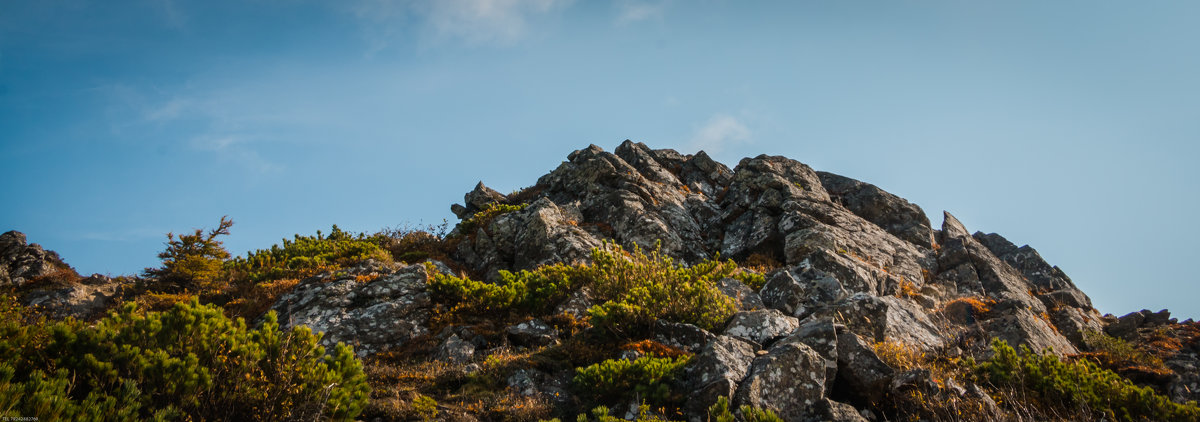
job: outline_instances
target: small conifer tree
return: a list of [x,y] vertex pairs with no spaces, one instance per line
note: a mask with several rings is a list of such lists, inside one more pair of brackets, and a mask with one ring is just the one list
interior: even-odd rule
[[158,281],[161,286],[171,290],[194,290],[205,292],[220,291],[223,263],[232,256],[224,247],[218,236],[231,234],[229,230],[234,222],[224,215],[220,220],[218,227],[206,233],[201,229],[197,229],[191,234],[182,234],[177,236],[173,233],[167,233],[167,249],[157,255],[163,262],[162,268],[146,268],[145,275]]

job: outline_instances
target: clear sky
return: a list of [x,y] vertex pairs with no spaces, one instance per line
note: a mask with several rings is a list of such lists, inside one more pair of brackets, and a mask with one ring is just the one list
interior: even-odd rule
[[814,167],[876,184],[923,207],[937,226],[947,209],[974,231],[999,232],[1018,245],[1030,244],[1071,276],[1103,312],[1120,314],[1144,308],[1170,308],[1178,317],[1200,317],[1196,269],[1200,125],[1200,1],[789,1],[339,0],[122,0],[0,0],[0,230],[16,229],[61,255],[83,273],[127,274],[155,264],[167,232],[214,226],[223,214],[237,221],[226,244],[235,253],[269,246],[294,233],[310,234],[334,224],[355,232],[453,219],[448,207],[481,180],[504,193],[533,183],[573,151],[593,143],[611,151],[625,138],[690,154],[702,148],[732,168],[741,157],[764,153],[791,157]]

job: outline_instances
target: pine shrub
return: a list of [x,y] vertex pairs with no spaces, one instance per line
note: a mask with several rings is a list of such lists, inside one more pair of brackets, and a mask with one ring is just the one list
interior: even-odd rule
[[1015,349],[1002,340],[994,339],[992,345],[994,356],[990,360],[979,365],[978,372],[995,386],[1029,392],[1039,400],[1041,405],[1069,409],[1087,409],[1094,417],[1130,421],[1145,420],[1200,421],[1200,408],[1194,401],[1183,404],[1176,403],[1146,387],[1138,386],[1114,372],[1101,368],[1091,361],[1083,360],[1066,363],[1053,354],[1038,354],[1023,346],[1019,349]]
[[595,401],[605,403],[638,398],[650,403],[662,404],[671,399],[670,383],[681,373],[684,366],[689,362],[690,358],[686,356],[675,358],[660,358],[652,356],[643,356],[634,360],[622,359],[610,359],[587,367],[577,368],[573,382],[577,389],[590,395]]
[[368,389],[362,367],[349,346],[339,344],[330,355],[318,343],[319,337],[303,326],[282,332],[272,312],[259,329],[248,328],[243,319],[229,320],[220,308],[191,300],[164,312],[141,312],[132,302],[91,326],[72,320],[28,324],[18,307],[8,306],[0,314],[0,404],[5,416],[34,416],[42,420],[228,420],[353,419],[366,404]]

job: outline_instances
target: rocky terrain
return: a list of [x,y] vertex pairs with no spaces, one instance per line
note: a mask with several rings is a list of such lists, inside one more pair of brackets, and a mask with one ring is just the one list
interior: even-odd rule
[[[511,406],[542,406],[536,417],[569,417],[603,404],[613,416],[634,419],[650,394],[598,399],[577,382],[582,363],[666,355],[683,356],[687,363],[671,378],[656,417],[706,422],[710,407],[724,397],[733,405],[769,410],[786,421],[928,419],[958,419],[940,410],[905,409],[909,398],[974,406],[966,419],[1007,419],[1042,416],[1025,405],[1005,402],[984,378],[939,370],[938,362],[985,361],[993,356],[993,338],[1068,360],[1093,360],[1179,404],[1200,398],[1200,331],[1192,320],[1179,322],[1165,312],[1144,311],[1120,317],[1101,315],[1071,279],[1028,246],[1018,246],[996,233],[972,232],[948,212],[937,229],[920,207],[868,183],[817,170],[792,159],[766,155],[743,159],[732,169],[701,152],[689,155],[626,141],[610,153],[594,145],[571,153],[566,161],[528,188],[506,195],[479,184],[451,209],[463,222],[444,237],[445,254],[428,260],[365,261],[300,279],[268,303],[284,326],[305,325],[324,333],[323,344],[349,343],[366,363],[375,391],[365,419],[433,417],[444,419],[521,419],[508,413],[469,408],[463,388],[484,375],[498,380]],[[610,244],[628,251],[656,251],[684,268],[715,258],[736,262],[745,273],[761,275],[761,286],[736,277],[721,278],[715,285],[734,302],[733,313],[712,328],[663,318],[634,335],[589,326],[589,313],[604,302],[592,285],[573,286],[543,306],[549,310],[487,318],[454,313],[431,284],[439,273],[510,286],[512,273],[559,264],[585,265]],[[54,254],[27,242],[19,232],[0,235],[0,285],[12,286],[26,304],[37,305],[55,317],[93,318],[131,295],[137,280],[94,276],[66,285],[33,281],[70,268]],[[413,381],[404,371],[418,367],[451,382]],[[440,395],[432,413],[417,413],[418,398]],[[1140,364],[1122,361],[1106,343],[1128,348]],[[907,364],[896,355],[931,358]]]

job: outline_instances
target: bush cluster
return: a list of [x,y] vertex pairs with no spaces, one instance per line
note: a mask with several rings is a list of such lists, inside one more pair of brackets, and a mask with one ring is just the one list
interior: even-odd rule
[[656,250],[647,255],[637,247],[628,253],[618,246],[608,245],[592,252],[593,263],[587,268],[587,276],[593,284],[597,298],[603,302],[589,310],[593,325],[610,328],[620,333],[630,333],[646,329],[659,319],[693,324],[708,330],[719,328],[736,310],[735,301],[717,288],[717,282],[726,277],[746,277],[733,261],[707,260],[689,267],[682,266]]
[[489,317],[546,315],[565,299],[571,290],[587,285],[593,286],[594,299],[600,303],[588,310],[592,325],[608,328],[615,332],[628,335],[642,332],[659,319],[693,324],[711,330],[720,327],[736,309],[734,300],[717,289],[717,282],[727,276],[754,283],[760,275],[740,270],[734,261],[707,260],[690,267],[682,266],[656,251],[646,254],[638,248],[628,252],[618,246],[607,245],[592,251],[592,264],[570,266],[562,263],[542,266],[532,271],[509,272],[501,270],[499,280],[494,283],[474,280],[464,276],[437,274],[429,280],[429,289],[435,302],[447,306],[453,314]]
[[0,313],[0,408],[6,416],[31,416],[43,420],[279,420],[324,418],[349,421],[361,411],[367,399],[368,388],[361,366],[350,348],[341,344],[328,356],[309,329],[301,327],[282,333],[272,313],[259,329],[249,329],[242,319],[229,320],[218,307],[191,302],[176,305],[168,312],[141,312],[131,303],[91,326],[70,319],[63,321],[29,321],[25,311],[8,299]]
[[[741,420],[745,422],[782,422],[782,419],[775,413],[768,409],[761,409],[753,407],[749,405],[742,405],[738,409],[742,416]],[[731,411],[728,397],[720,397],[717,402],[708,408],[709,422],[736,422],[735,415]]]
[[316,236],[305,236],[295,235],[292,240],[282,239],[282,246],[274,245],[269,249],[263,249],[248,253],[245,257],[236,257],[227,264],[236,278],[248,280],[255,283],[288,278],[300,278],[320,271],[329,270],[370,259],[386,262],[392,261],[391,255],[379,245],[379,239],[362,234],[354,235],[344,231],[333,225],[329,236],[324,236],[319,230]]
[[1091,361],[1085,360],[1066,362],[1051,354],[1038,355],[1023,345],[1018,351],[1000,339],[994,339],[992,345],[994,355],[992,359],[979,365],[978,372],[997,387],[1021,390],[1033,393],[1044,405],[1074,409],[1085,409],[1096,417],[1129,421],[1146,420],[1200,421],[1200,409],[1194,401],[1184,404],[1176,403],[1146,387],[1138,386],[1114,372],[1101,368]]
[[610,359],[587,367],[577,368],[573,383],[578,390],[590,396],[594,401],[607,403],[637,398],[649,403],[662,404],[668,401],[671,397],[670,383],[680,374],[684,366],[690,361],[690,357],[662,358],[651,356],[644,356],[633,360],[623,359]]
[[584,269],[563,264],[555,264],[540,267],[532,271],[523,270],[518,272],[499,271],[499,280],[495,283],[473,280],[468,277],[439,273],[431,264],[428,271],[434,275],[428,282],[429,291],[435,302],[448,307],[451,313],[479,316],[498,317],[533,315],[543,315],[552,311],[555,305],[564,299]]

